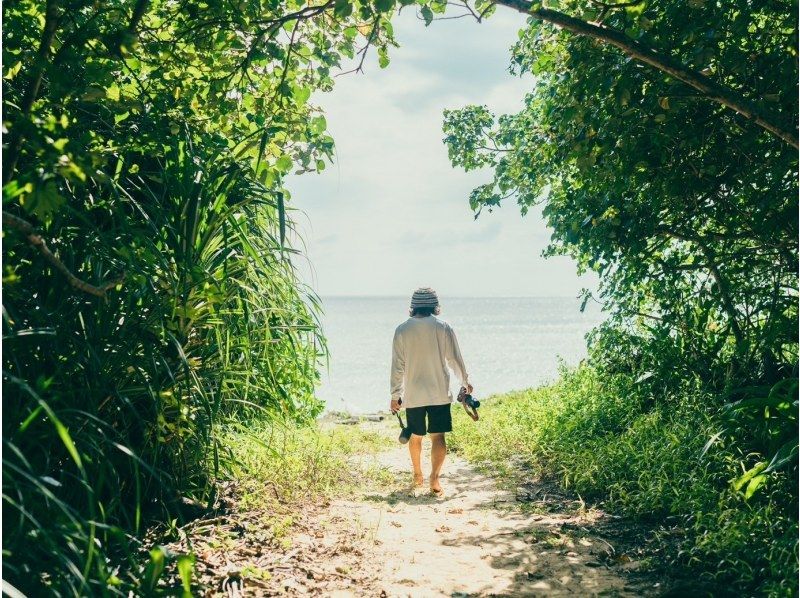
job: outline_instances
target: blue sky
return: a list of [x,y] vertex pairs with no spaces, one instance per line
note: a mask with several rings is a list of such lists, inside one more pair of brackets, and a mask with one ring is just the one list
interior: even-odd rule
[[513,201],[475,221],[467,200],[472,188],[488,180],[488,172],[465,172],[451,168],[442,139],[442,111],[470,104],[484,104],[497,113],[518,111],[532,80],[508,74],[509,50],[525,20],[520,14],[502,9],[481,25],[470,19],[436,21],[428,28],[407,8],[394,22],[395,34],[402,47],[392,50],[390,67],[381,70],[373,51],[366,63],[366,73],[340,76],[332,93],[318,94],[311,100],[325,110],[328,126],[337,144],[336,162],[320,174],[299,175],[289,182],[293,205],[306,215],[298,215],[298,227],[308,249],[309,263],[297,263],[303,276],[320,295],[407,295],[418,286],[432,286],[443,296],[576,296],[582,287],[596,287],[594,277],[579,277],[570,258],[543,258],[539,255],[551,236],[536,208],[523,218]]

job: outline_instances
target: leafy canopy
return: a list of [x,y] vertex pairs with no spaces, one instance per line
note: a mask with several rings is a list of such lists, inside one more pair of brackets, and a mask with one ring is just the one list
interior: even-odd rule
[[[471,192],[470,204],[477,215],[513,198],[524,213],[538,205],[553,233],[546,255],[569,254],[576,260],[580,271],[593,270],[601,276],[600,298],[612,318],[590,335],[592,360],[604,373],[629,375],[654,402],[673,401],[674,391],[700,384],[728,404],[714,415],[722,429],[707,442],[706,451],[721,437],[730,438],[743,453],[742,474],[731,487],[748,500],[768,481],[768,474],[786,468],[797,478],[798,247],[797,152],[786,140],[692,86],[628,57],[596,38],[577,35],[532,18],[513,49],[513,70],[534,74],[534,86],[519,114],[496,116],[480,105],[444,112],[445,141],[453,164],[468,169],[491,168],[492,180]],[[797,123],[797,12],[794,3],[697,2],[559,3],[558,7],[608,26],[703,75],[711,77],[759,107]],[[594,299],[584,290],[584,301]]]

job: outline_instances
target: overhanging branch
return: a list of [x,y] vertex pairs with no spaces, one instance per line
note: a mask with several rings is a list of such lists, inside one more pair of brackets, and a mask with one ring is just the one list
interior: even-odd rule
[[497,4],[505,6],[552,24],[576,34],[593,38],[613,46],[637,61],[655,68],[696,89],[704,96],[736,112],[795,148],[799,148],[797,131],[773,112],[759,108],[740,93],[686,66],[669,56],[656,52],[618,30],[608,27],[587,22],[557,11],[545,8],[535,8],[530,0],[496,0]]
[[2,215],[3,226],[17,230],[26,235],[28,243],[37,248],[47,262],[67,278],[68,283],[73,287],[89,294],[100,297],[105,297],[107,291],[124,281],[124,276],[114,281],[106,283],[98,287],[84,281],[75,276],[47,246],[41,235],[37,234],[33,226],[27,221],[3,210]]

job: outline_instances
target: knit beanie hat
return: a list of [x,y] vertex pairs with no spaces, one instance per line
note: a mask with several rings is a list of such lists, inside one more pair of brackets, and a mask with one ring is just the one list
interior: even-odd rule
[[438,297],[435,291],[430,288],[420,288],[413,292],[410,308],[412,309],[424,307],[435,307],[439,305]]

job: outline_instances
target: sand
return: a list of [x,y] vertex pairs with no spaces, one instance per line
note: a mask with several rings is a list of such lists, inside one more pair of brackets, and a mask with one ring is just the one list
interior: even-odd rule
[[[331,504],[330,517],[335,521],[350,521],[361,540],[363,569],[372,569],[371,582],[360,587],[327,588],[330,595],[347,596],[370,595],[399,596],[522,596],[583,595],[639,596],[658,592],[659,584],[630,579],[638,564],[626,555],[618,555],[612,544],[591,534],[591,528],[608,515],[599,511],[565,508],[561,500],[541,498],[538,513],[522,508],[515,493],[502,490],[495,481],[458,456],[448,455],[442,478],[445,496],[439,499],[425,492],[415,496],[410,490],[410,463],[406,447],[398,445],[395,449],[373,456],[378,464],[392,472],[396,480],[394,487],[367,491],[357,499],[336,501]],[[429,445],[424,446],[423,468],[429,460]]]

